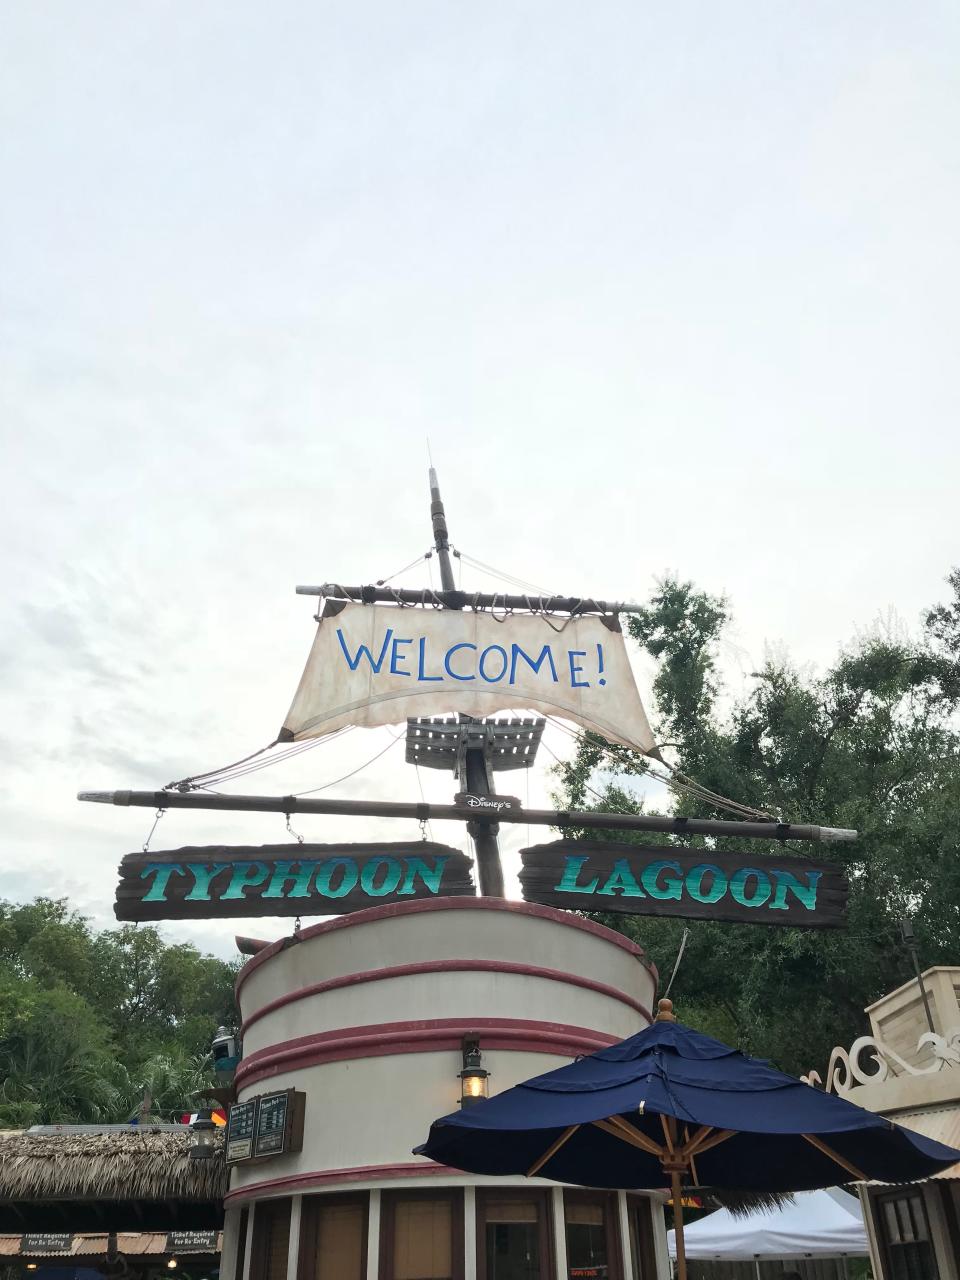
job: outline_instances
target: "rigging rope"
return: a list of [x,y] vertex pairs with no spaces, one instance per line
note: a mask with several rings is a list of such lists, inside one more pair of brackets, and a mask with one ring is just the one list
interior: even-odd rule
[[[723,809],[742,818],[750,818],[760,821],[774,823],[782,820],[768,812],[741,804],[702,786],[694,780],[676,770],[667,761],[659,761],[668,772],[667,776],[658,772],[648,764],[644,764],[644,774],[662,783],[674,791],[685,793],[711,807]],[[626,762],[614,750],[593,742],[599,751],[622,769]],[[545,718],[554,726],[579,743],[580,735],[548,714]],[[588,787],[592,794],[602,801],[602,797]]]
[[319,787],[299,792],[293,793],[296,798],[316,793],[328,789],[357,775],[382,756],[399,742],[403,741],[405,737],[405,732],[394,738],[381,750],[363,764],[345,775]]

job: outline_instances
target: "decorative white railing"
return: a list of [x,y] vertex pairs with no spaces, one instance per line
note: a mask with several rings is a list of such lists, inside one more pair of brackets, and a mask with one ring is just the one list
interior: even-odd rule
[[917,1055],[921,1060],[927,1057],[931,1059],[924,1065],[913,1065],[877,1037],[864,1036],[857,1039],[848,1050],[838,1046],[832,1052],[828,1066],[826,1084],[815,1070],[801,1077],[804,1082],[847,1097],[857,1086],[877,1083],[903,1075],[918,1077],[933,1075],[945,1069],[960,1067],[960,1027],[954,1027],[942,1035],[930,1032],[924,1033],[918,1040]]

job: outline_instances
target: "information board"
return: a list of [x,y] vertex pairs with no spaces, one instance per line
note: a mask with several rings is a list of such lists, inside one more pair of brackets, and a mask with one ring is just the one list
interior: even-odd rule
[[254,1146],[255,1156],[275,1155],[284,1153],[289,1108],[291,1101],[291,1091],[284,1091],[260,1096]]
[[226,1159],[228,1163],[251,1158],[253,1154],[253,1141],[256,1125],[258,1097],[244,1102],[231,1104],[229,1111],[226,1140]]

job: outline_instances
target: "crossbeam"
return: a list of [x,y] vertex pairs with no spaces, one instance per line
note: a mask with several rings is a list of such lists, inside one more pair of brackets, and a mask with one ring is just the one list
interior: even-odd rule
[[[454,805],[325,799],[306,799],[295,796],[237,795],[216,795],[196,792],[115,790],[78,792],[79,801],[122,806],[219,811],[295,813],[423,820],[451,820],[468,822],[477,817],[474,810]],[[680,835],[727,836],[768,839],[835,842],[856,840],[857,831],[807,824],[732,821],[572,810],[567,811],[505,808],[496,813],[496,822],[548,826],[559,828],[652,831]]]
[[344,585],[337,583],[326,583],[321,585],[296,585],[296,594],[359,603],[375,603],[436,606],[459,610],[466,608],[504,609],[577,615],[594,614],[639,613],[645,607],[635,603],[597,600],[593,598],[474,592],[458,590],[443,590],[379,587],[368,585]]

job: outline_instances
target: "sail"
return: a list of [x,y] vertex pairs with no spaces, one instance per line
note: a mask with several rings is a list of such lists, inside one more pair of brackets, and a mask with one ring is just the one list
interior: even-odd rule
[[657,756],[657,750],[633,675],[617,620],[593,615],[562,619],[536,614],[512,614],[501,618],[490,612],[346,604],[339,608],[328,603],[326,615],[320,621],[301,681],[279,736],[285,741],[319,737],[346,726],[370,727],[400,723],[407,718],[457,712],[480,718],[508,709],[529,709],[568,720],[613,741]]

